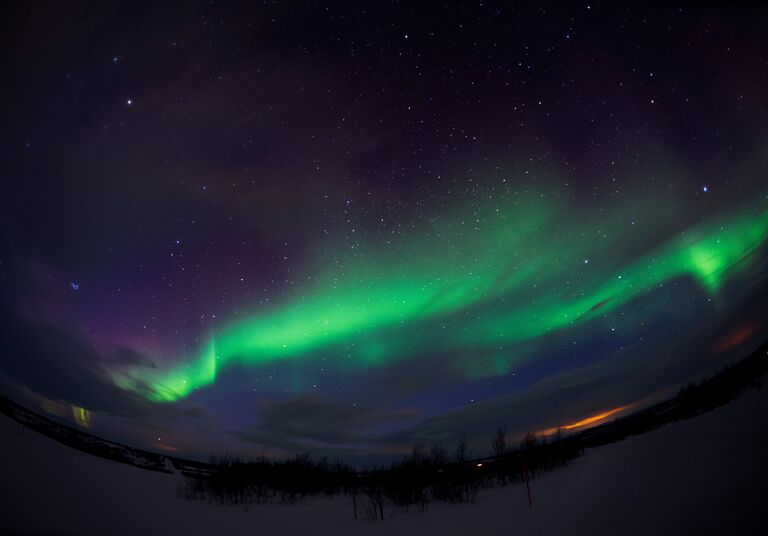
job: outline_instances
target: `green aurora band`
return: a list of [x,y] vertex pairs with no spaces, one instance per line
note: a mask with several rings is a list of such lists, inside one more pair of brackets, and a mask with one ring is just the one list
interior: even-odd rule
[[[768,211],[754,205],[721,219],[697,224],[620,265],[611,251],[619,245],[608,241],[594,246],[601,229],[609,228],[618,239],[626,241],[627,230],[618,224],[562,226],[557,205],[533,195],[502,210],[498,206],[445,223],[434,222],[428,231],[387,248],[381,246],[364,256],[347,256],[340,262],[321,262],[313,280],[321,282],[270,311],[262,311],[215,332],[196,357],[171,367],[154,369],[140,367],[112,372],[115,384],[158,402],[173,402],[215,382],[219,370],[232,364],[263,365],[285,359],[297,363],[318,355],[333,356],[349,370],[372,367],[432,350],[460,354],[471,348],[484,348],[497,353],[490,368],[467,362],[468,376],[504,374],[510,361],[522,357],[504,348],[602,317],[621,306],[678,278],[692,277],[710,296],[715,296],[729,278],[745,270],[768,235]],[[562,228],[558,236],[552,234],[552,225]]]

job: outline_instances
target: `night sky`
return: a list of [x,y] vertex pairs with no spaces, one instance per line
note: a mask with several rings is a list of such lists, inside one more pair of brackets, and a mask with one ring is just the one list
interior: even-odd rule
[[417,443],[452,442],[465,433],[480,453],[497,426],[504,425],[513,437],[573,424],[607,412],[614,416],[675,392],[681,384],[711,373],[765,340],[768,326],[761,304],[768,288],[768,16],[766,7],[634,6],[603,4],[422,3],[418,7],[385,2],[280,3],[35,2],[2,5],[0,262],[0,391],[42,413],[130,445],[200,458],[216,451],[279,457],[302,451],[362,460],[387,459]]

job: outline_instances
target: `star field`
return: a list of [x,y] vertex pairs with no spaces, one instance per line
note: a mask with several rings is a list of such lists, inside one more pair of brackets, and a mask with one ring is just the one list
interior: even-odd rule
[[[3,178],[0,202],[0,284],[4,327],[0,387],[41,407],[44,399],[91,411],[83,422],[103,434],[145,447],[160,438],[194,458],[218,449],[280,456],[302,450],[348,456],[385,456],[416,442],[450,441],[459,433],[481,442],[499,424],[520,435],[652,399],[727,363],[760,339],[767,327],[758,307],[766,285],[768,70],[764,8],[757,6],[621,6],[600,3],[511,5],[506,3],[390,5],[386,3],[187,3],[178,5],[14,4],[3,23]],[[748,324],[752,335],[739,346],[726,348],[721,341]]]

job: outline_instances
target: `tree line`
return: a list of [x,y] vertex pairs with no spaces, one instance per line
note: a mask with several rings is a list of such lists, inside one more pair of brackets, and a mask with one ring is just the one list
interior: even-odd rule
[[726,367],[708,379],[682,387],[676,396],[626,416],[576,433],[564,434],[560,431],[550,436],[540,437],[530,432],[518,443],[511,442],[504,427],[499,427],[489,439],[490,455],[480,458],[475,456],[465,437],[460,437],[450,450],[438,442],[428,446],[415,444],[409,455],[394,461],[389,466],[360,471],[342,460],[314,459],[307,452],[282,461],[274,461],[264,458],[254,461],[246,461],[230,456],[214,459],[201,471],[182,471],[186,478],[179,491],[180,496],[225,504],[292,503],[313,497],[346,497],[354,519],[384,520],[388,514],[398,511],[426,512],[433,501],[452,503],[473,503],[480,489],[522,483],[563,466],[582,455],[587,448],[593,448],[647,432],[674,421],[690,418],[725,404],[747,390],[762,387],[768,372],[768,343],[744,359]]

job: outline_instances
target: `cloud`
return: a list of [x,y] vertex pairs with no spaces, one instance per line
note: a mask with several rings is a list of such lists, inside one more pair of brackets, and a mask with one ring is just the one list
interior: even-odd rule
[[115,351],[112,359],[113,363],[119,366],[132,367],[140,367],[157,368],[157,365],[149,358],[145,355],[131,348],[121,347]]
[[637,393],[626,390],[626,381],[631,375],[630,371],[602,370],[598,367],[588,367],[579,371],[543,381],[517,393],[500,396],[430,418],[406,429],[398,430],[381,438],[384,443],[405,445],[440,443],[449,444],[455,441],[460,435],[468,438],[472,446],[477,449],[487,449],[490,436],[500,426],[505,426],[512,441],[522,437],[525,433],[563,424],[573,419],[626,403],[625,396],[635,397]]
[[205,411],[191,404],[175,405],[158,405],[141,396],[117,387],[104,367],[102,363],[155,367],[154,363],[141,353],[129,348],[119,348],[112,356],[104,357],[82,337],[47,320],[34,320],[35,315],[41,318],[45,317],[33,299],[21,300],[30,296],[29,288],[24,288],[23,278],[16,289],[0,288],[0,354],[0,374],[3,378],[2,387],[6,395],[27,398],[28,391],[51,400],[56,400],[111,415],[145,429],[158,429],[185,420],[198,426],[205,425],[208,417]]
[[117,388],[100,365],[98,355],[92,347],[61,329],[49,324],[31,321],[4,310],[0,313],[0,346],[4,349],[0,359],[0,368],[30,389],[50,399],[61,400],[84,407],[101,410],[113,414],[134,416],[147,412],[146,405],[138,398]]
[[266,402],[261,404],[259,424],[244,432],[231,432],[242,440],[293,451],[311,448],[316,452],[318,448],[346,450],[358,448],[360,445],[374,442],[377,428],[412,420],[418,416],[418,412],[414,410],[385,411],[377,409],[372,406],[362,406],[348,402],[334,401],[315,396],[301,396],[286,401]]

